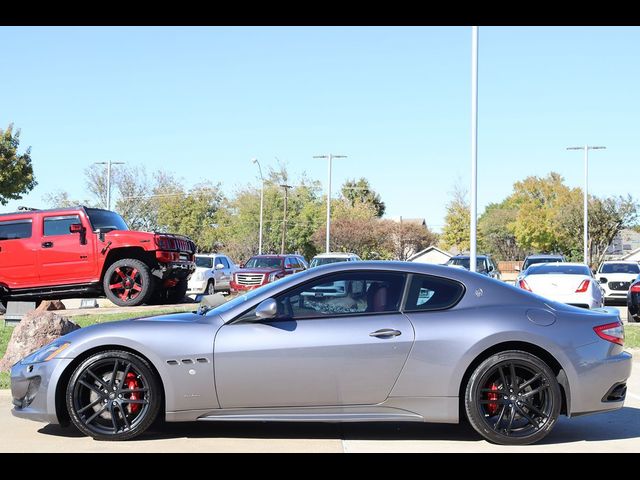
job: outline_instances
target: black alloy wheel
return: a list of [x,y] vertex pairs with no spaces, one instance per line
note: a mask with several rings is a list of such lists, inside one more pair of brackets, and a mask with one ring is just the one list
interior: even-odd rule
[[97,353],[82,362],[73,373],[66,389],[66,404],[72,422],[80,431],[97,440],[127,440],[142,434],[155,420],[160,409],[162,395],[155,375],[147,362],[138,356],[126,351],[113,350]]
[[523,445],[537,442],[547,435],[555,425],[561,408],[562,395],[556,377],[547,364],[537,357],[527,352],[514,350],[499,353],[485,360],[475,369],[468,382],[465,394],[465,408],[467,416],[474,429],[490,442],[506,445]]
[[146,302],[152,294],[154,289],[154,284],[150,268],[142,261],[135,259],[122,259],[115,262],[109,267],[105,273],[103,283],[103,287],[105,294],[110,301],[119,306],[135,306],[140,305]]

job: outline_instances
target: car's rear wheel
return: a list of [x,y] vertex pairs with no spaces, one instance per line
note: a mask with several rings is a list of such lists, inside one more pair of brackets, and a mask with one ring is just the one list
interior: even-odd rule
[[640,321],[640,315],[634,315],[632,314],[630,309],[628,307],[627,312],[627,321],[630,323],[635,323]]
[[104,276],[103,285],[104,291],[106,296],[110,301],[119,306],[136,306],[145,303],[152,294],[154,284],[150,268],[143,262],[136,259],[122,259],[113,263],[107,270]]
[[142,434],[156,419],[161,406],[162,394],[156,377],[150,366],[143,358],[126,351],[112,350],[95,354],[83,361],[72,374],[66,390],[66,404],[72,422],[81,432],[98,440],[127,440]]
[[542,439],[553,429],[561,409],[562,396],[556,377],[551,369],[546,363],[536,356],[524,351],[511,350],[498,353],[483,361],[475,370],[469,379],[465,393],[465,408],[468,420],[476,431],[490,442],[505,445],[522,445],[534,443]]

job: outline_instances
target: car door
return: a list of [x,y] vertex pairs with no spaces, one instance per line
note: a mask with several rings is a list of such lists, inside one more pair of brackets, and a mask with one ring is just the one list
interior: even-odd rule
[[20,288],[33,286],[38,283],[37,256],[39,245],[39,238],[35,238],[33,219],[28,217],[0,221],[0,283],[13,288]]
[[83,223],[80,216],[75,213],[62,215],[56,214],[42,216],[42,233],[39,251],[39,276],[43,285],[54,285],[91,282],[95,280],[96,270],[95,266],[96,256],[94,251],[95,245],[95,236],[90,234],[71,233],[69,229],[71,224],[82,223],[87,232],[91,232],[91,226]]
[[[274,297],[278,306],[278,316],[269,320],[259,320],[255,315],[255,306],[243,315],[222,327],[216,337],[214,351],[215,383],[222,408],[300,406],[333,406],[380,403],[387,398],[406,360],[414,340],[413,326],[399,310],[405,281],[404,273],[360,271],[332,274],[312,281]],[[313,287],[343,281],[349,286],[343,296],[325,295]]]
[[230,289],[230,283],[232,272],[232,270],[228,259],[224,256],[217,257],[217,262],[223,265],[223,269],[219,270],[220,274],[220,284],[222,288],[226,289]]

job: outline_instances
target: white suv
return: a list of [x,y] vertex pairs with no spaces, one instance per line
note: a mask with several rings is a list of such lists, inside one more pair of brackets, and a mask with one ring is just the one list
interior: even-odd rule
[[217,291],[230,291],[230,282],[233,274],[238,268],[230,258],[222,254],[196,254],[195,257],[196,270],[191,276],[188,282],[187,294],[205,294],[209,295],[213,294]]
[[[333,263],[346,262],[361,261],[361,258],[357,254],[349,253],[330,252],[317,255],[311,259],[310,268],[312,268]],[[323,296],[331,296],[338,297],[348,295],[346,281],[337,281],[313,287],[312,291],[302,293],[303,296],[312,296],[316,294],[319,294]]]
[[630,261],[606,261],[601,263],[597,271],[596,275],[605,293],[605,298],[610,300],[613,299],[626,299],[630,285],[640,273],[640,266],[638,262]]
[[352,253],[330,252],[317,255],[311,260],[310,267],[311,268],[332,263],[342,262],[347,261],[361,261],[361,258],[357,255]]

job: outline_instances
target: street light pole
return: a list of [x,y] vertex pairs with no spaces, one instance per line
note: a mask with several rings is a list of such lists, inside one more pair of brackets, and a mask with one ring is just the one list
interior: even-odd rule
[[584,195],[583,202],[583,253],[584,263],[589,266],[588,228],[588,150],[596,150],[607,149],[603,146],[593,146],[583,145],[585,146],[567,147],[567,150],[584,150],[584,187],[583,191]]
[[107,210],[111,210],[111,169],[112,165],[121,165],[125,162],[112,162],[110,159],[106,162],[94,162],[94,164],[101,165],[106,165],[107,171],[107,203]]
[[257,158],[253,158],[252,161],[253,163],[258,165],[261,182],[260,206],[260,217],[259,224],[260,222],[259,231],[259,255],[263,254],[262,253],[262,247],[263,225],[263,215],[264,193],[264,179],[262,173],[260,164]]
[[327,200],[327,207],[326,230],[326,253],[330,253],[330,225],[331,203],[330,205],[331,197],[331,192],[332,170],[332,159],[337,158],[348,158],[344,155],[337,155],[330,154],[326,155],[315,156],[312,158],[319,158],[328,159],[328,177]]
[[281,184],[280,187],[284,188],[285,197],[284,198],[283,226],[282,229],[281,254],[282,255],[284,254],[286,234],[287,211],[288,195],[288,190],[293,186],[285,184]]
[[477,133],[478,115],[477,111],[478,103],[478,26],[472,26],[472,60],[471,69],[472,73],[471,90],[471,176],[471,183],[470,228],[470,271],[477,272]]

